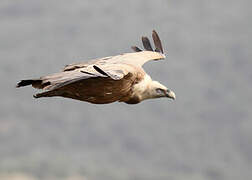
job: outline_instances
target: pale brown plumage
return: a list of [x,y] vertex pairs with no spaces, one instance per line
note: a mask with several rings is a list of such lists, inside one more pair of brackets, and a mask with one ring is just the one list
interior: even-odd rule
[[155,46],[155,52],[152,48],[149,39],[146,37],[142,37],[142,41],[145,49],[145,52],[135,46],[131,48],[136,52],[132,53],[129,53],[97,59],[91,60],[87,62],[76,63],[65,66],[62,72],[57,73],[36,79],[23,80],[18,83],[16,87],[23,87],[21,86],[31,85],[35,88],[46,90],[47,91],[34,95],[35,98],[45,97],[60,96],[97,104],[111,103],[117,101],[133,104],[138,103],[145,99],[161,97],[169,97],[175,99],[175,94],[164,86],[157,82],[152,80],[145,72],[142,67],[144,63],[150,60],[155,60],[164,59],[165,57],[160,39],[154,30],[152,34]]

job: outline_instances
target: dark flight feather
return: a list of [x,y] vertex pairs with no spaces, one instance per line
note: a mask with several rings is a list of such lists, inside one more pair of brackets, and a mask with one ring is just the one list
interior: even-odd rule
[[134,50],[133,51],[137,52],[141,52],[142,50],[136,46],[135,46],[130,47]]
[[145,50],[149,51],[153,51],[153,49],[148,38],[146,37],[142,37],[142,42],[145,49]]
[[154,29],[152,32],[152,36],[155,46],[156,50],[155,48],[155,51],[158,52],[164,53],[162,46],[161,41],[156,31]]
[[81,70],[80,72],[90,75],[95,75],[95,74],[85,71]]
[[109,75],[97,66],[95,65],[93,66],[96,71],[105,76],[109,77]]

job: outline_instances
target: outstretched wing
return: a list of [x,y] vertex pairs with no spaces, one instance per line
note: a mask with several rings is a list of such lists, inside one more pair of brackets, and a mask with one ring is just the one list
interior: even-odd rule
[[108,63],[106,64],[101,64],[97,65],[91,64],[86,64],[85,67],[78,68],[73,70],[65,71],[46,76],[40,78],[41,82],[41,88],[42,86],[44,90],[54,90],[73,83],[87,79],[92,78],[102,77],[105,78],[109,78],[113,80],[119,80],[121,79],[129,73],[134,73],[134,67],[129,66],[125,64],[112,64]]
[[100,64],[105,64],[108,60],[112,58],[114,56],[108,56],[110,57],[106,57],[95,59],[89,60],[89,61],[74,63],[67,65],[63,68],[63,71],[70,71],[80,68],[84,68],[91,65]]
[[142,37],[142,42],[145,50],[144,51],[139,48],[135,46],[132,46],[132,49],[136,52],[132,53],[125,53],[120,55],[101,58],[100,59],[96,59],[85,62],[74,63],[69,65],[66,65],[63,71],[71,71],[82,68],[85,68],[91,65],[94,66],[92,65],[102,66],[108,64],[114,64],[112,65],[119,64],[129,64],[140,67],[145,63],[148,61],[153,60],[157,60],[164,59],[165,57],[160,39],[158,35],[155,30],[153,30],[152,35],[155,47],[154,51],[152,47],[150,41],[147,37]]
[[147,62],[151,60],[158,60],[165,59],[165,55],[158,52],[150,51],[143,51],[139,52],[131,53],[126,53],[121,55],[115,56],[112,58],[111,58],[110,62],[116,63],[120,63],[129,64],[138,67],[140,67]]

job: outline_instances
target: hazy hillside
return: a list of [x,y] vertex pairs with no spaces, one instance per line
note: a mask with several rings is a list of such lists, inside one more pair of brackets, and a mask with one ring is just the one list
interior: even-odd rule
[[[79,180],[83,179],[94,180],[204,180],[225,180],[250,179],[252,175],[252,111],[252,70],[251,52],[252,44],[251,1],[218,0],[206,1],[195,0],[191,1],[182,0],[122,1],[113,0],[107,1],[51,1],[47,0],[41,1],[26,0],[14,1],[1,0],[0,5],[0,55],[1,59],[0,74],[1,85],[0,118],[0,179],[9,180],[38,180]],[[95,105],[62,98],[35,99],[31,96],[38,91],[31,88],[15,89],[16,81],[24,78],[37,77],[60,70],[64,65],[74,62],[126,52],[131,52],[130,45],[140,45],[141,35],[150,35],[153,29],[157,30],[162,40],[167,56],[165,61],[147,63],[144,68],[150,75],[176,92],[177,100],[173,101],[165,99],[151,100],[132,106],[120,103],[105,105]]]

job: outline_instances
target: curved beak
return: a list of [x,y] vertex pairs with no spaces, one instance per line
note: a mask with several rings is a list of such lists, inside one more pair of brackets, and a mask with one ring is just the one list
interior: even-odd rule
[[166,93],[166,97],[170,98],[174,100],[176,99],[176,96],[174,92],[170,90],[167,90]]

